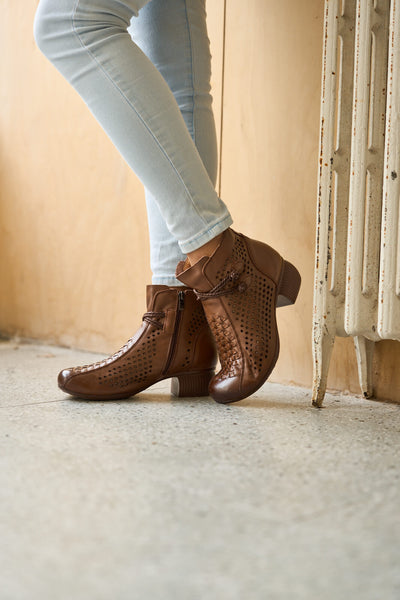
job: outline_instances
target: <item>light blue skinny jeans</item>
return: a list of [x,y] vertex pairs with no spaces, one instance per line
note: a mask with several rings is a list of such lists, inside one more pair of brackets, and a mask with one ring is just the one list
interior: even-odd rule
[[210,90],[211,60],[206,23],[205,0],[41,0],[35,16],[34,33],[37,46],[78,92],[119,151],[145,186],[150,237],[152,280],[155,284],[178,285],[175,275],[176,264],[189,252],[198,248],[230,226],[232,222],[228,209],[216,193],[217,155],[215,128]]

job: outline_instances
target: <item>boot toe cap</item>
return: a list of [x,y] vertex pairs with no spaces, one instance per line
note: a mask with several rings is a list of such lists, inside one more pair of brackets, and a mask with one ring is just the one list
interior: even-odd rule
[[82,390],[82,383],[81,378],[78,374],[74,372],[74,369],[69,368],[61,371],[58,376],[58,385],[61,390],[69,394],[73,395],[77,395],[84,390]]
[[62,390],[66,391],[66,386],[68,381],[71,377],[72,375],[72,369],[63,369],[58,375],[58,385]]
[[209,389],[209,393],[214,400],[219,403],[228,403],[238,401],[245,397],[242,393],[240,382],[238,378],[222,378],[217,376],[210,382]]

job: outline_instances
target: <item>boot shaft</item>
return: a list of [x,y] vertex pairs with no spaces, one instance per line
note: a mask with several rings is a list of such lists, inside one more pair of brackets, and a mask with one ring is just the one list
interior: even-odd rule
[[[191,289],[183,286],[169,287],[158,285],[147,286],[147,300],[148,314],[154,313],[162,326],[160,341],[164,337],[165,349],[165,358],[162,370],[163,374],[169,373],[174,374],[188,369],[193,365],[197,370],[210,369],[215,367],[217,360],[217,354],[214,340],[207,321],[202,304]],[[156,315],[165,314],[161,318]]]

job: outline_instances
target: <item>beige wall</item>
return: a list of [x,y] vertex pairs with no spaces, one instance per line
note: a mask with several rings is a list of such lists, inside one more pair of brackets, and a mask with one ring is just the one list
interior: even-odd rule
[[[77,95],[35,48],[31,30],[37,0],[1,0],[2,18],[0,25],[1,83],[0,135],[1,139],[0,183],[0,330],[3,334],[37,338],[61,344],[108,352],[115,349],[134,332],[144,310],[145,285],[151,279],[147,262],[148,242],[142,185],[127,167]],[[238,230],[271,243],[301,268],[303,285],[297,305],[279,311],[282,353],[272,380],[312,385],[311,333],[317,163],[323,0],[296,2],[292,0],[247,0],[245,9],[241,0],[226,0],[226,31],[223,78],[223,0],[208,0],[210,38],[213,46],[215,108],[219,131],[223,107],[220,187],[222,196],[231,209]],[[375,358],[376,388],[381,397],[400,400],[400,344],[395,342],[379,342]],[[337,339],[330,372],[329,387],[359,392],[352,340]]]

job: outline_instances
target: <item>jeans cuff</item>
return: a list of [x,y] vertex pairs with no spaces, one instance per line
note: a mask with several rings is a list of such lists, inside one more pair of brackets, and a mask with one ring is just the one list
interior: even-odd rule
[[204,231],[199,234],[196,234],[196,236],[182,242],[178,242],[181,250],[185,254],[199,248],[212,239],[227,229],[232,225],[233,221],[231,215],[228,213],[225,217],[214,224],[210,226]]
[[152,278],[152,284],[155,285],[166,285],[172,287],[184,286],[184,284],[178,280],[176,278],[174,274],[173,275],[171,274],[172,275],[154,276]]

